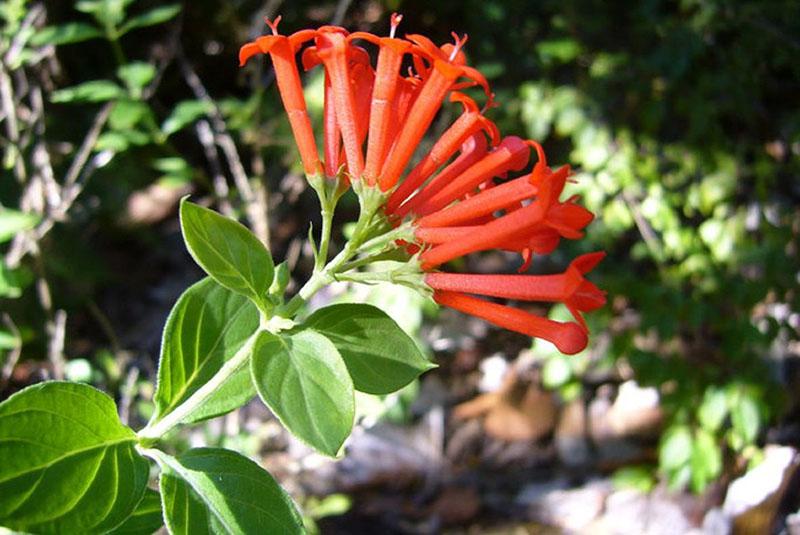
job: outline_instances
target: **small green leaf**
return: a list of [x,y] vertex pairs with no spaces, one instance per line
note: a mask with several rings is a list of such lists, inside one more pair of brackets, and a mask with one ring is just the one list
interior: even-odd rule
[[20,297],[24,289],[32,282],[33,277],[30,271],[23,266],[12,269],[8,268],[4,262],[0,259],[0,298],[9,298],[14,299]]
[[692,445],[691,458],[690,462],[692,474],[691,479],[692,490],[698,493],[703,491],[710,481],[714,480],[720,473],[722,469],[722,464],[721,449],[713,435],[704,429],[698,429],[695,434],[695,439]]
[[41,219],[38,215],[10,209],[6,209],[0,208],[0,243],[4,243],[12,239],[19,233],[30,229],[36,226]]
[[0,328],[0,350],[12,350],[17,348],[21,346],[21,341],[19,337],[15,334],[4,329]]
[[110,532],[109,535],[151,535],[164,525],[163,519],[160,494],[156,491],[148,488],[132,515],[126,519],[124,523]]
[[156,69],[154,65],[144,62],[132,62],[119,67],[117,71],[117,75],[134,95],[140,95],[143,88],[152,81],[156,74]]
[[303,533],[302,520],[291,499],[267,472],[254,462],[239,454],[229,450],[214,448],[197,448],[189,451],[175,458],[156,450],[153,453],[162,468],[160,483],[165,521],[171,534],[176,535],[203,533],[225,534],[246,533]]
[[188,100],[178,103],[162,125],[162,132],[168,136],[180,130],[211,112],[213,106],[210,102],[199,100]]
[[180,12],[181,7],[178,3],[165,6],[158,7],[139,15],[131,18],[123,25],[120,31],[121,36],[133,29],[160,24],[173,18]]
[[116,102],[109,116],[109,126],[115,130],[128,130],[132,128],[136,125],[146,116],[149,111],[149,107],[144,103],[140,101],[127,99],[123,99]]
[[386,313],[374,306],[363,304],[336,304],[316,311],[304,322],[305,326],[321,333],[332,342],[343,358],[357,390],[373,394],[386,394],[395,392],[411,382],[422,373],[437,366],[424,357],[412,339]]
[[129,147],[130,143],[127,136],[120,132],[115,132],[106,132],[99,136],[94,148],[98,151],[109,150],[116,152],[121,152],[125,150]]
[[[246,298],[219,285],[212,279],[206,278],[187,289],[179,299],[170,313],[165,326],[160,357],[157,389],[154,397],[155,407],[153,423],[176,408],[214,375],[236,352],[240,350],[259,325],[259,313],[255,306]],[[223,414],[241,406],[255,396],[255,391],[250,381],[248,368],[245,366],[235,374],[209,399],[192,413],[185,421],[191,422]]]
[[749,392],[743,392],[740,396],[738,402],[731,407],[731,418],[732,430],[737,436],[736,446],[741,442],[741,446],[734,449],[739,449],[754,442],[758,435],[761,423],[760,413],[757,403]]
[[652,473],[652,469],[644,466],[631,466],[629,467],[624,467],[614,472],[612,479],[613,486],[617,489],[634,489],[647,494],[655,485],[655,481]]
[[701,404],[698,409],[697,415],[700,423],[705,429],[711,432],[717,431],[721,426],[728,413],[727,398],[726,393],[721,389],[713,387],[708,387],[705,392]]
[[70,22],[56,26],[47,26],[38,31],[31,39],[31,44],[35,46],[52,45],[61,45],[80,42],[104,36],[102,32],[94,26],[89,24],[77,22]]
[[59,382],[46,382],[29,387],[14,395],[0,405],[0,524],[12,529],[37,533],[96,533],[113,529],[131,515],[145,492],[149,470],[147,461],[135,452],[136,435],[119,421],[115,404],[111,398],[88,385]]
[[659,460],[661,468],[670,471],[677,469],[687,464],[690,459],[692,448],[692,438],[691,433],[688,427],[684,425],[677,425],[669,428],[662,437],[659,453]]
[[185,242],[193,258],[209,275],[222,285],[253,300],[258,306],[263,306],[268,290],[273,278],[273,260],[268,250],[246,227],[213,211],[188,202],[184,199],[181,203],[180,210],[181,225]]
[[353,384],[345,364],[333,343],[320,333],[310,330],[303,330],[291,334],[275,335],[268,332],[261,332],[256,342],[251,360],[251,375],[260,397],[292,434],[328,456],[335,456],[352,429],[354,418],[354,395]]
[[115,83],[109,80],[94,80],[77,85],[65,88],[54,92],[51,96],[51,101],[55,103],[88,102],[101,102],[111,100],[125,96],[125,91]]

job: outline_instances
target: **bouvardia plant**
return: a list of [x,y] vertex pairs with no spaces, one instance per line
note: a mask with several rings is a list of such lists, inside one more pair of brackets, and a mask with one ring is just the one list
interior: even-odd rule
[[[322,226],[318,240],[309,235],[315,261],[313,274],[290,299],[285,295],[290,276],[286,264],[275,265],[268,249],[245,226],[185,199],[179,205],[185,247],[208,276],[187,289],[175,304],[164,329],[152,419],[138,433],[120,422],[113,399],[86,384],[46,382],[24,389],[0,404],[0,525],[30,533],[150,533],[165,524],[170,533],[302,533],[302,519],[292,499],[259,464],[235,452],[217,448],[197,448],[176,454],[165,451],[162,439],[174,429],[233,411],[257,396],[295,437],[327,456],[339,456],[354,424],[354,391],[388,395],[435,366],[422,355],[411,338],[381,310],[367,304],[334,304],[305,315],[307,299],[334,281],[361,283],[392,282],[412,287],[443,305],[475,315],[495,325],[552,342],[562,353],[573,354],[586,348],[589,333],[581,314],[603,305],[606,295],[584,277],[602,258],[602,252],[578,256],[561,275],[443,273],[440,269],[451,260],[481,251],[500,249],[521,253],[525,272],[534,256],[552,253],[562,238],[578,239],[593,216],[572,197],[559,200],[570,173],[568,166],[551,171],[540,144],[513,136],[502,137],[485,113],[494,98],[484,77],[464,61],[465,36],[439,48],[422,35],[394,36],[401,17],[394,15],[389,38],[328,26],[284,36],[268,21],[273,33],[243,46],[240,56],[242,63],[258,53],[271,55],[277,83],[308,181],[320,198]],[[321,159],[305,102],[297,60],[300,49],[304,69],[322,65],[325,73],[323,155]],[[361,210],[350,239],[332,255],[332,220],[339,199],[350,187],[358,197]],[[477,296],[519,301],[562,302],[576,321],[560,322]],[[462,105],[463,112],[424,153],[419,145],[446,100]],[[485,95],[482,108],[463,91],[474,85]],[[526,170],[532,148],[538,157],[532,169],[513,179],[509,174]],[[158,492],[147,486],[153,466],[158,469]],[[377,46],[377,61],[374,68],[363,44]],[[414,68],[400,70],[407,58]]]

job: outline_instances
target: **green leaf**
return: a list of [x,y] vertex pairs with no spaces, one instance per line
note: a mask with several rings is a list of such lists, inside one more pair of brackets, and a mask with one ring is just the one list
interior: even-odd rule
[[14,299],[20,297],[25,289],[32,281],[33,277],[30,271],[23,266],[11,270],[1,259],[0,261],[0,298],[9,298]]
[[143,119],[149,111],[149,107],[144,103],[140,101],[128,99],[123,99],[116,102],[109,116],[109,126],[113,129],[122,131],[131,129]]
[[101,102],[111,100],[125,96],[125,91],[115,83],[109,80],[94,80],[59,90],[52,93],[51,97],[51,101],[55,103],[88,102]]
[[721,389],[713,387],[708,387],[705,392],[701,404],[698,409],[697,415],[700,423],[705,429],[711,432],[717,431],[721,426],[728,413],[727,398],[725,391]]
[[630,466],[621,468],[614,472],[612,479],[612,483],[615,489],[634,489],[647,494],[655,485],[655,481],[652,473],[652,469],[644,466]]
[[227,534],[244,533],[303,533],[302,520],[291,499],[267,472],[254,462],[239,454],[229,450],[214,448],[197,448],[189,451],[175,458],[158,451],[153,452],[162,469],[160,483],[165,521],[171,534],[176,535],[203,533]]
[[542,378],[543,386],[548,389],[555,389],[567,383],[571,378],[573,374],[568,358],[560,354],[555,354],[546,360],[542,370]]
[[134,62],[120,66],[117,71],[117,75],[134,95],[140,95],[143,88],[152,81],[156,74],[156,69],[154,65],[144,62]]
[[264,402],[290,431],[299,438],[324,454],[335,456],[351,431],[354,419],[354,395],[353,384],[345,364],[333,343],[320,333],[310,330],[303,330],[290,334],[275,335],[266,331],[261,332],[256,342],[251,360],[251,375],[259,395]]
[[181,7],[178,3],[165,6],[158,7],[139,15],[131,18],[123,25],[120,31],[120,36],[134,29],[138,28],[160,24],[173,18],[180,12]]
[[199,100],[188,100],[178,103],[162,125],[162,132],[168,136],[180,130],[211,112],[213,106],[210,102]]
[[692,438],[690,430],[686,425],[677,425],[669,428],[663,435],[659,451],[659,461],[662,469],[669,471],[679,468],[689,462],[692,448]]
[[332,342],[342,357],[352,378],[355,388],[360,391],[373,394],[386,394],[394,392],[407,385],[422,373],[437,366],[424,357],[412,339],[386,313],[374,306],[363,304],[336,304],[316,311],[304,322],[304,326],[312,329],[322,334]]
[[0,350],[12,350],[17,348],[21,345],[21,341],[19,337],[15,334],[4,329],[0,328]]
[[213,211],[188,202],[184,199],[181,203],[180,210],[181,225],[185,242],[193,258],[209,275],[222,285],[253,300],[258,306],[263,306],[268,289],[272,281],[274,268],[272,257],[264,245],[244,226]]
[[16,530],[39,533],[91,533],[107,531],[122,523],[135,509],[145,491],[149,470],[147,461],[135,452],[136,434],[119,421],[114,401],[102,392],[84,384],[57,382],[45,382],[27,388],[0,404],[0,525]]
[[[210,379],[240,349],[259,326],[259,313],[255,306],[246,298],[219,285],[212,279],[206,278],[187,289],[179,299],[170,313],[165,326],[160,357],[157,388],[154,396],[155,410],[152,420],[154,422],[173,410]],[[219,390],[185,420],[189,422],[220,415],[239,407],[254,397],[256,393],[250,381],[248,368],[244,365],[241,370],[228,379]]]
[[757,403],[749,392],[742,392],[737,402],[731,408],[731,418],[732,430],[735,434],[734,449],[740,450],[745,446],[753,443],[757,437],[761,423],[760,413]]
[[127,6],[134,0],[80,0],[75,4],[75,8],[79,11],[91,14],[103,27],[114,28],[125,18],[125,13]]
[[19,233],[30,229],[36,226],[41,219],[38,215],[10,209],[6,209],[0,208],[0,244],[9,241]]
[[690,462],[692,474],[691,479],[692,490],[698,493],[703,491],[710,481],[714,480],[721,472],[722,466],[721,448],[712,434],[703,429],[698,429],[695,435],[695,439],[692,445],[691,458]]
[[56,26],[47,26],[38,31],[31,39],[31,44],[35,46],[52,45],[61,45],[80,42],[104,36],[99,29],[92,25],[79,22],[70,22]]
[[150,535],[163,526],[163,520],[160,494],[156,491],[148,488],[132,515],[121,525],[111,531],[109,535]]

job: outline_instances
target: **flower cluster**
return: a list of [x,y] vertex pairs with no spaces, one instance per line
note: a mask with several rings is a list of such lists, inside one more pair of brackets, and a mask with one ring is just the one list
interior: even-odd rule
[[[380,216],[396,227],[408,223],[413,230],[408,240],[397,242],[412,253],[436,302],[482,318],[504,328],[548,340],[564,353],[573,354],[586,348],[588,330],[581,314],[604,305],[606,295],[584,277],[603,257],[603,252],[586,254],[575,259],[562,275],[523,275],[533,256],[551,253],[562,238],[579,239],[594,215],[579,205],[577,196],[559,200],[571,173],[567,165],[554,170],[548,167],[543,149],[537,142],[513,136],[502,137],[495,124],[483,114],[495,104],[489,85],[480,72],[468,66],[462,49],[468,37],[453,34],[454,42],[438,46],[422,35],[395,36],[401,16],[394,14],[389,38],[328,25],[283,36],[278,33],[278,20],[267,22],[273,32],[241,47],[240,64],[259,53],[271,55],[278,87],[309,180],[340,178],[379,194],[381,205]],[[474,252],[499,249],[521,253],[524,263],[517,275],[443,273],[437,270],[447,262]],[[307,70],[321,64],[325,73],[322,160],[305,102],[297,57],[302,48],[300,63]],[[572,311],[575,322],[557,322],[526,311],[475,296],[527,301],[562,302]],[[457,103],[464,109],[424,154],[417,154],[422,141],[444,102]],[[485,99],[482,107],[462,91],[470,87],[482,88]],[[537,159],[531,171],[513,179],[508,176],[528,169],[532,151]],[[377,47],[375,67],[364,43]]]

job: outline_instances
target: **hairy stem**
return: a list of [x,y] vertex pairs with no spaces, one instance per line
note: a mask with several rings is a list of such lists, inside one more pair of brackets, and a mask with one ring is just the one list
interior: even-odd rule
[[162,418],[152,421],[137,434],[139,438],[145,440],[155,440],[160,438],[179,424],[195,410],[205,402],[233,375],[246,365],[251,355],[252,349],[257,337],[263,329],[257,329],[247,340],[235,355],[223,365],[220,369],[209,381],[204,384],[182,403]]

